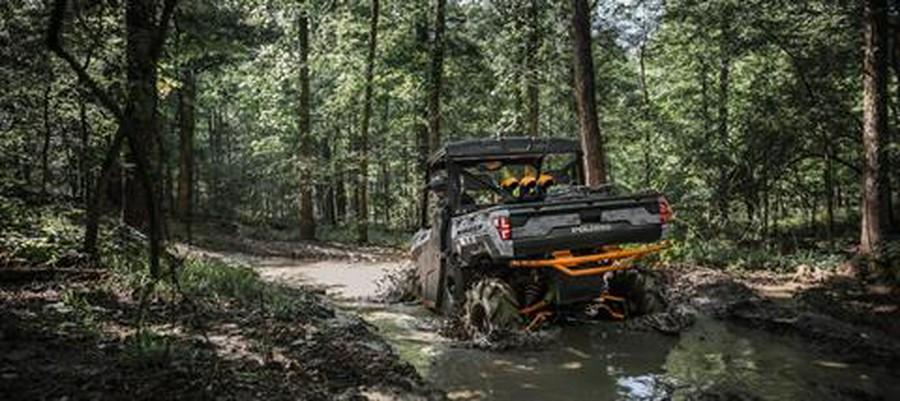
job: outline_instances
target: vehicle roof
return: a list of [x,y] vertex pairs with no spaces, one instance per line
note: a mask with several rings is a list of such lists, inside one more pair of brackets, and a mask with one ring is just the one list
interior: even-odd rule
[[581,153],[581,147],[577,140],[561,138],[517,137],[500,137],[496,138],[477,139],[451,142],[444,145],[429,158],[429,165],[436,167],[448,160],[458,161],[475,160],[496,157],[500,158],[557,153]]

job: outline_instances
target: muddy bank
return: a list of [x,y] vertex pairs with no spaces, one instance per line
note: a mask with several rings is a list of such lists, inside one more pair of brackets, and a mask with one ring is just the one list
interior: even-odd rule
[[748,327],[782,335],[796,336],[816,346],[842,355],[847,362],[862,362],[895,368],[900,366],[900,294],[895,287],[866,283],[848,274],[828,273],[820,272],[814,275],[803,272],[796,274],[751,273],[731,274],[720,271],[696,267],[682,267],[663,270],[669,286],[666,292],[671,304],[694,309],[698,313],[722,320],[732,321]]

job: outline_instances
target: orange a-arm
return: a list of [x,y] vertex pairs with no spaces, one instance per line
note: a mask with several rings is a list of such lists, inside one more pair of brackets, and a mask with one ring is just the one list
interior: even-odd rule
[[[602,252],[597,254],[577,256],[573,256],[568,252],[560,252],[554,253],[552,258],[544,259],[520,259],[510,261],[510,267],[550,267],[568,276],[581,276],[599,274],[611,271],[624,270],[629,268],[624,261],[669,248],[667,244],[657,244],[623,250],[619,248]],[[604,265],[579,269],[571,269],[578,266],[603,262]]]

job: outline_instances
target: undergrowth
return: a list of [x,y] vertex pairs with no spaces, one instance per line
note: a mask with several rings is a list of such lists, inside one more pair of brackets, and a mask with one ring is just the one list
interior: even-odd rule
[[[128,315],[137,308],[143,289],[154,288],[149,297],[149,303],[164,306],[175,306],[185,302],[207,310],[235,307],[262,316],[288,318],[303,311],[302,299],[288,289],[262,281],[256,272],[248,266],[209,257],[179,254],[172,248],[163,260],[163,276],[155,280],[149,273],[146,237],[136,229],[110,221],[105,221],[100,232],[98,246],[101,264],[90,264],[79,249],[83,236],[83,212],[69,205],[30,205],[23,201],[0,195],[0,269],[22,267],[56,268],[61,267],[100,273],[95,280],[74,282],[59,282],[49,285],[60,285],[59,300],[52,308],[70,317],[66,325],[76,325],[81,337],[99,339],[102,335],[103,314],[112,309],[122,309]],[[139,328],[126,341],[127,356],[148,362],[169,356],[184,355],[184,350],[172,351],[173,342],[166,336]]]
[[58,205],[31,206],[21,199],[0,195],[0,266],[20,264],[54,266],[67,263],[77,256],[78,252],[77,248],[83,235],[83,228],[73,222],[80,219],[83,214],[80,210]]
[[703,241],[702,240],[675,240],[670,250],[665,253],[664,260],[671,263],[678,263],[732,270],[765,270],[783,273],[794,271],[799,265],[805,265],[811,268],[821,270],[832,270],[849,260],[848,255],[840,252],[832,252],[814,249],[800,250],[784,254],[774,247],[760,246],[740,246],[731,241],[725,240],[711,240]]
[[[368,242],[373,245],[396,248],[406,248],[413,233],[407,230],[393,229],[389,229],[382,226],[371,225],[368,231]],[[326,241],[342,243],[356,243],[358,239],[357,225],[320,226],[317,230],[317,238]]]
[[[277,318],[285,318],[299,312],[301,308],[296,297],[288,292],[285,288],[261,281],[256,272],[246,266],[210,258],[190,258],[183,263],[179,271],[178,282],[183,293],[190,298],[196,298],[205,299],[216,303],[229,302],[237,302],[243,305],[256,307],[264,312],[273,314]],[[172,290],[172,283],[166,283],[166,289]]]

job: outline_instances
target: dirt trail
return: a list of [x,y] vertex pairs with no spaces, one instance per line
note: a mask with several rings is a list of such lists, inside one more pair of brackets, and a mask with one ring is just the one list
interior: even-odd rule
[[192,252],[248,264],[257,271],[262,279],[298,288],[311,289],[321,292],[339,300],[371,300],[377,297],[381,288],[380,284],[399,271],[407,267],[401,253],[372,253],[366,249],[356,249],[352,251],[326,244],[317,244],[314,251],[323,253],[268,253],[246,248],[241,252],[214,251],[206,248],[191,248]]

